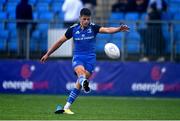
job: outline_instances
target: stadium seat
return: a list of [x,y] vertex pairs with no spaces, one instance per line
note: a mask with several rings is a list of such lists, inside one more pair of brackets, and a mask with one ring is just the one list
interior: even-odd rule
[[35,6],[37,2],[37,0],[29,0],[29,3],[33,6]]
[[178,33],[174,33],[176,34],[175,41],[179,41],[180,43],[180,34]]
[[137,13],[126,13],[125,18],[125,20],[132,21],[140,20],[139,19],[139,14]]
[[51,7],[51,11],[55,13],[61,13],[62,12],[61,7],[62,9],[62,3],[58,2],[53,2]]
[[118,12],[112,12],[109,19],[112,20],[123,20],[124,18],[124,14],[122,13],[118,13],[120,12],[116,13]]
[[40,23],[39,25],[38,23],[37,29],[41,31],[42,32],[47,32],[49,27],[48,23]]
[[6,30],[0,30],[0,39],[8,39],[8,35],[10,33]]
[[106,40],[97,40],[96,43],[96,52],[101,53],[105,52],[104,51],[104,47],[107,42]]
[[168,21],[172,19],[173,15],[168,11],[169,12],[163,12],[161,18],[163,20],[167,20]]
[[3,5],[4,4],[0,3],[0,11],[3,11]]
[[52,0],[52,2],[59,2],[63,3],[65,1],[63,0]]
[[48,33],[43,31],[35,30],[32,34],[30,42],[30,51],[34,52],[37,51],[43,52],[47,51],[47,42],[48,36],[47,35]]
[[35,20],[39,19],[39,15],[37,11],[34,11],[33,14],[33,19]]
[[175,43],[175,48],[176,54],[180,54],[180,34],[178,33],[176,34]]
[[180,54],[180,41],[178,41],[177,43],[176,41],[175,52],[176,54]]
[[140,22],[138,28],[139,29],[146,29],[147,27],[146,21],[148,20],[146,20],[147,14],[148,13],[142,13],[140,16]]
[[16,18],[16,16],[14,12],[10,13],[9,14],[8,19],[13,20],[17,19]]
[[168,53],[170,53],[171,49],[170,42],[171,41],[170,38],[170,34],[171,34],[169,30],[169,25],[165,23],[163,24],[162,25],[162,30],[163,36],[165,40],[166,48],[165,52]]
[[36,30],[32,33],[32,35],[30,41],[30,51],[37,51],[38,49],[38,45],[41,38],[40,39],[41,35],[40,37],[40,31]]
[[17,4],[16,2],[14,3],[9,3],[11,2],[7,3],[6,7],[5,11],[6,9],[6,12],[10,14],[11,13],[15,13]]
[[20,0],[8,0],[9,3],[16,3],[16,4],[20,2]]
[[47,46],[47,42],[43,42],[41,43],[40,44],[40,51],[44,53],[45,52],[46,52],[48,47]]
[[141,41],[140,43],[141,39],[140,36],[138,32],[132,32],[127,34],[126,42],[127,48],[127,52],[132,54],[139,53],[140,53],[141,45],[140,47]]
[[49,11],[49,4],[47,3],[38,3],[36,6],[36,11],[40,13],[43,13],[46,14],[44,13]]
[[7,13],[5,12],[0,11],[0,20],[4,20],[7,19]]
[[173,2],[180,3],[180,1],[178,0],[169,0],[169,2]]
[[177,7],[170,6],[172,7],[169,7],[168,11],[169,11],[172,16],[173,16],[177,13],[180,12],[180,8],[176,6]]
[[0,28],[0,51],[5,51],[6,50],[6,46],[8,38],[8,34],[9,34],[7,30],[1,30]]
[[17,31],[15,30],[11,30],[9,31],[10,35],[9,37],[12,38],[17,38]]
[[39,19],[48,21],[52,21],[53,19],[53,14],[50,12],[46,12],[46,14],[42,13],[39,14]]
[[124,14],[122,13],[118,13],[120,12],[116,13],[118,12],[112,12],[109,18],[109,26],[119,26],[121,24],[121,20],[124,20]]
[[178,5],[180,5],[180,1],[178,0],[170,0],[169,3],[170,7],[180,6]]
[[[136,31],[137,29],[137,27],[135,23],[134,22],[139,20],[139,14],[137,13],[127,13],[125,16],[125,20],[126,20],[129,27],[130,27],[131,31]],[[133,23],[132,24],[132,22],[133,22]]]
[[0,51],[5,51],[6,50],[6,46],[7,40],[2,38],[1,40],[0,38]]
[[0,30],[3,30],[4,28],[4,23],[0,23]]
[[47,47],[48,43],[47,42],[48,38],[47,34],[49,33],[44,33],[44,31],[41,35],[42,39],[40,39],[40,48],[39,48],[41,52],[46,52],[47,51]]
[[174,15],[175,14],[180,12],[180,7],[179,9],[180,4],[180,1],[178,0],[170,0],[168,3],[169,7],[168,5],[168,11]]
[[4,4],[6,1],[7,0],[0,0],[0,4]]
[[179,12],[178,14],[177,12],[174,16],[174,20],[180,20]]
[[123,35],[123,33],[116,33],[112,34],[112,39],[122,39]]
[[[169,30],[169,26],[168,23],[163,23],[162,26],[162,33],[165,40],[165,53],[169,54],[171,52],[171,48],[172,48],[170,43],[171,41],[170,34],[171,34]],[[169,21],[173,18],[173,17],[172,13],[168,12],[164,12],[162,15],[162,20]]]
[[108,34],[98,34],[96,38],[98,42],[98,40],[104,40],[108,42],[111,41],[112,35]]
[[8,49],[10,52],[14,51],[12,52],[17,52],[17,38],[10,38],[10,40],[8,42]]
[[[175,23],[174,29],[175,33],[178,32],[180,32],[180,24],[179,23]],[[179,13],[176,13],[174,17],[174,20],[179,21],[180,21],[180,17]]]
[[98,34],[96,38],[96,52],[100,53],[103,52],[104,52],[104,46],[106,43],[111,41],[111,35],[109,34]]
[[10,32],[12,30],[16,30],[16,23],[9,23],[7,24],[7,28]]
[[123,33],[114,33],[116,34],[112,34],[112,37],[111,42],[115,44],[120,48],[122,48],[122,45]]
[[17,39],[17,35],[16,31],[12,31],[11,30],[9,39],[8,44],[8,50],[13,52],[17,52],[17,43],[18,43]]
[[64,20],[64,12],[60,11],[62,12],[59,12],[58,16],[58,20],[62,20],[60,21]]
[[52,0],[38,0],[38,3],[46,3],[51,4]]

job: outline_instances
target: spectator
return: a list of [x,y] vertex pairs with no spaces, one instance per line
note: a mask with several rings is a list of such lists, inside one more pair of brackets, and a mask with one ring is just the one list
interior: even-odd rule
[[95,14],[95,7],[97,4],[96,0],[82,0],[84,7],[89,9],[90,11],[91,9],[92,16],[90,17],[94,18]]
[[29,3],[28,5],[28,0],[21,0],[16,7],[16,20],[18,21],[16,27],[17,27],[18,41],[18,56],[25,56],[25,52],[27,51],[27,43],[28,31],[29,33],[28,29],[28,25],[29,23],[28,21],[33,19],[32,12],[32,7]]
[[[148,23],[148,25],[146,33],[146,37],[144,42],[145,54],[146,58],[145,56],[144,60],[148,60],[147,56],[154,55],[158,57],[157,61],[163,61],[166,59],[164,58],[165,42],[163,36],[161,27],[161,23],[157,22],[159,23]],[[167,7],[167,5],[165,1],[163,0],[150,0],[148,6],[147,13],[148,11],[148,21],[160,21],[161,19],[162,12],[166,11]]]
[[130,12],[132,10],[132,6],[131,2],[130,2],[127,0],[118,0],[118,2],[113,5],[112,8],[112,12]]
[[62,7],[62,11],[64,12],[64,28],[67,28],[71,26],[78,21],[79,17],[79,13],[80,11],[83,7],[82,1],[80,0],[65,0]]
[[148,0],[135,0],[135,11],[141,13],[142,13],[146,12],[148,4]]

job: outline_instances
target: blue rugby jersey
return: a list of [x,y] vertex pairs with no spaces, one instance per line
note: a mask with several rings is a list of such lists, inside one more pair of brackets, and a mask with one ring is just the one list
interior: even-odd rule
[[90,23],[89,26],[83,29],[81,29],[80,23],[78,24],[76,24],[67,29],[66,33],[65,34],[66,38],[68,38],[69,39],[73,37],[74,45],[73,54],[77,55],[80,54],[80,55],[83,54],[83,55],[86,54],[90,54],[94,53],[95,55],[96,40],[96,36],[99,31],[99,30],[101,26],[97,25],[93,23]]

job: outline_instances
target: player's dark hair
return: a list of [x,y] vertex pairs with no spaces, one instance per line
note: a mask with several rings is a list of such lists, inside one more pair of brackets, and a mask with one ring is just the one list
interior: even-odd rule
[[87,8],[83,8],[82,10],[81,8],[80,15],[80,16],[84,16],[82,15],[87,16],[91,16],[91,11]]

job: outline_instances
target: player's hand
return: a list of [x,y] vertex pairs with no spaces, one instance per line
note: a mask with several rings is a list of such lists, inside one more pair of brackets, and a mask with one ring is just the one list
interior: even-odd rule
[[49,57],[46,53],[40,60],[40,62],[44,63],[48,58]]
[[121,25],[120,26],[120,31],[125,32],[129,32],[129,28],[130,29],[127,25],[123,24]]

